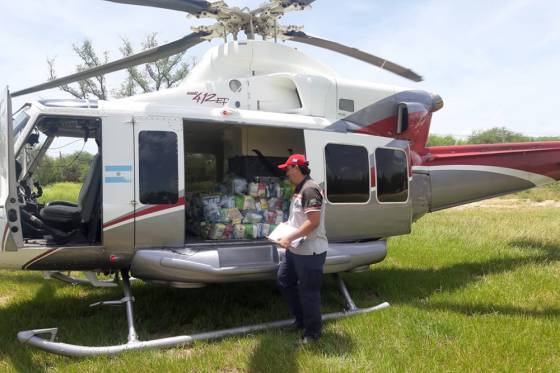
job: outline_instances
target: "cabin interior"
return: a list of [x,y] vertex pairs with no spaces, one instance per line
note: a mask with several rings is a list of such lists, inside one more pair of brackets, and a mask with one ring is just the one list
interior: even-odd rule
[[[39,119],[17,159],[16,166],[20,202],[26,204],[20,209],[22,216],[22,233],[25,243],[29,245],[97,245],[102,243],[102,190],[101,186],[102,170],[101,145],[101,118],[56,116],[45,116]],[[88,147],[89,152],[96,149],[92,157],[76,202],[61,200],[49,200],[44,204],[40,202],[43,192],[41,185],[34,181],[33,175],[38,168],[47,168],[54,172],[62,172],[61,165],[52,165],[45,161],[44,155],[48,152],[59,149],[52,144],[56,138],[67,144],[82,142],[82,150],[75,153],[75,157],[70,163],[74,162],[83,154],[86,142],[96,144]]]
[[286,187],[284,172],[277,168],[292,153],[305,153],[304,131],[299,129],[232,125],[217,123],[201,123],[185,122],[184,124],[186,227],[185,240],[190,243],[208,240],[222,240],[263,239],[277,221],[282,221],[281,211],[286,212],[287,208],[281,190]]

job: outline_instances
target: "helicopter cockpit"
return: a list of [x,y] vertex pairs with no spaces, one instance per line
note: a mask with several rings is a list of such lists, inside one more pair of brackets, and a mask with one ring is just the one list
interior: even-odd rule
[[[20,206],[22,239],[25,243],[51,245],[81,244],[92,245],[101,242],[101,132],[101,119],[87,115],[68,115],[49,108],[92,108],[92,102],[62,100],[50,100],[31,105],[25,105],[12,116],[18,202]],[[82,153],[87,143],[95,142],[94,148],[97,152],[92,158],[76,201],[52,200],[39,200],[43,195],[43,187],[35,176],[41,168],[58,168],[55,173],[72,164],[55,166],[45,161],[47,152],[52,150],[54,141],[70,140],[69,144],[81,142],[82,146],[70,162],[75,162]],[[88,151],[93,147],[88,146]]]

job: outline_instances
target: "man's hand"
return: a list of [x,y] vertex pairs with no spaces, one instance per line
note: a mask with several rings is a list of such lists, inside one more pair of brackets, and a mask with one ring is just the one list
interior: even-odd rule
[[291,246],[291,242],[299,238],[304,237],[311,233],[315,229],[319,226],[320,222],[321,213],[317,211],[313,211],[306,214],[307,218],[304,222],[296,232],[289,235],[278,240],[277,243],[282,247],[288,250]]
[[277,241],[279,245],[280,246],[286,249],[289,249],[291,244],[291,240],[286,236]]

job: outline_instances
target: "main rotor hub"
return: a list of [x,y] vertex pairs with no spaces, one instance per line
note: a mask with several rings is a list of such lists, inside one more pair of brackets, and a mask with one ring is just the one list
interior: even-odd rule
[[249,39],[254,39],[255,35],[259,35],[264,39],[275,39],[279,38],[283,39],[282,34],[283,31],[295,30],[299,31],[303,29],[303,26],[282,26],[278,25],[278,21],[286,12],[304,10],[310,6],[308,1],[297,2],[281,0],[271,0],[253,11],[248,8],[229,7],[222,1],[212,3],[210,9],[195,15],[196,18],[206,17],[216,19],[218,23],[208,26],[196,26],[191,28],[195,32],[203,32],[209,34],[203,38],[210,40],[216,38],[221,38],[226,39],[229,34],[233,35],[234,40],[237,40],[239,32],[243,30]]

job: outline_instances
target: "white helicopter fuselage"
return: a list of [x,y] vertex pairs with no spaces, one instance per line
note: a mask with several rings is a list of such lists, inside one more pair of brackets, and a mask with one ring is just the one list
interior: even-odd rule
[[[207,283],[272,278],[283,250],[262,239],[222,240],[213,241],[194,239],[187,230],[186,212],[191,196],[194,170],[189,168],[189,155],[210,154],[216,165],[216,180],[222,182],[234,159],[246,161],[258,150],[268,159],[286,159],[291,152],[307,154],[312,178],[324,189],[326,205],[326,230],[330,242],[325,272],[365,270],[371,264],[383,260],[386,254],[386,237],[409,233],[413,221],[428,212],[473,200],[553,181],[555,176],[528,177],[501,171],[489,174],[487,170],[470,170],[473,182],[466,193],[452,168],[434,170],[432,176],[428,166],[431,158],[425,147],[431,116],[442,105],[439,96],[426,92],[341,79],[329,68],[292,48],[272,42],[227,43],[209,50],[179,87],[112,101],[89,102],[39,101],[26,107],[27,123],[18,133],[12,151],[3,152],[1,199],[8,201],[0,212],[0,267],[49,271],[72,270],[104,271],[129,268],[135,277],[180,287],[195,287]],[[39,131],[52,141],[53,137],[95,138],[99,145],[98,162],[85,182],[93,190],[69,210],[82,218],[70,229],[63,223],[71,221],[66,207],[46,206],[34,215],[64,232],[64,240],[53,236],[27,238],[17,207],[24,209],[26,204],[17,191],[14,159],[25,157],[28,138],[33,131]],[[2,125],[3,142],[10,140],[11,115],[5,109]],[[24,161],[24,169],[18,181],[29,183],[36,164]],[[166,141],[159,153],[153,153],[158,141]],[[84,217],[83,211],[88,203],[92,212]],[[69,234],[81,229],[80,239]],[[9,108],[9,95],[2,108]]]
[[[83,269],[99,269],[130,265],[138,248],[185,248],[185,171],[185,167],[178,167],[177,176],[180,199],[169,206],[142,204],[139,198],[138,136],[144,131],[168,131],[174,133],[177,140],[177,165],[184,165],[190,125],[196,126],[195,132],[204,125],[223,127],[214,131],[240,137],[234,154],[247,157],[255,147],[268,157],[288,157],[288,149],[308,154],[315,180],[325,185],[325,170],[322,152],[313,148],[335,141],[351,144],[364,148],[370,156],[376,148],[395,141],[391,138],[354,134],[343,134],[323,131],[339,119],[371,103],[392,95],[398,88],[347,81],[339,78],[329,68],[297,51],[284,45],[266,42],[249,41],[245,43],[230,43],[211,49],[180,86],[166,90],[113,101],[100,101],[93,107],[87,103],[75,108],[58,101],[34,102],[28,110],[29,122],[15,142],[15,154],[19,154],[29,133],[47,118],[97,118],[100,123],[99,135],[102,158],[102,241],[94,245],[58,245],[39,240],[27,240],[9,229],[9,224],[3,220],[0,265],[4,268],[16,268],[60,270],[64,268]],[[411,228],[410,202],[408,198],[395,209],[405,223],[396,229],[371,231],[374,226],[381,226],[368,210],[376,203],[375,188],[368,179],[368,193],[373,192],[367,200],[356,205],[343,203],[327,210],[332,242],[382,237],[391,234],[407,233]],[[353,269],[380,260],[386,255],[384,241],[371,253],[355,260],[348,255],[334,259],[336,268]],[[349,214],[357,219],[351,224],[340,224],[340,220],[346,221]],[[341,99],[346,100],[345,105],[337,105]],[[251,256],[254,249],[244,249]],[[114,174],[120,175],[120,182],[116,181]]]

